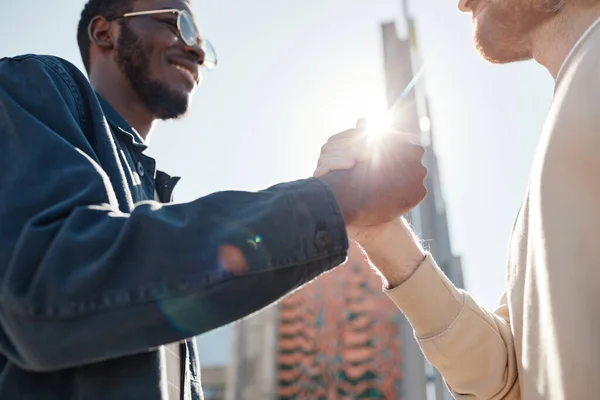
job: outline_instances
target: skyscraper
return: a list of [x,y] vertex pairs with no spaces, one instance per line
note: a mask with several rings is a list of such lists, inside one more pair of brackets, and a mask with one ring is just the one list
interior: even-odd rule
[[[444,400],[448,394],[439,375],[426,363],[414,338],[412,328],[382,292],[380,281],[369,268],[357,248],[351,248],[348,263],[308,285],[279,303],[234,326],[233,358],[228,375],[227,400],[348,399],[377,399]],[[430,249],[443,270],[459,287],[463,285],[460,259],[452,254],[445,208],[441,192],[438,165],[436,157],[427,97],[422,83],[408,91],[415,72],[421,69],[414,22],[409,16],[404,2],[404,20],[407,33],[404,38],[399,38],[396,24],[392,22],[382,25],[385,73],[388,104],[396,127],[407,132],[419,132],[428,143],[424,162],[429,172],[426,184],[429,193],[425,201],[408,216],[418,233],[432,244]]]
[[[428,168],[428,176],[425,183],[429,194],[421,205],[410,213],[409,220],[420,237],[427,240],[431,245],[429,249],[443,271],[459,287],[464,287],[461,260],[452,253],[445,203],[442,195],[438,161],[435,152],[435,139],[428,98],[422,80],[415,80],[415,74],[423,72],[423,66],[418,49],[418,41],[415,24],[408,11],[407,0],[402,0],[404,20],[405,38],[399,37],[396,24],[392,22],[383,24],[382,29],[388,107],[392,112],[393,123],[396,128],[408,132],[421,132],[423,142],[427,145],[423,163]],[[414,338],[412,329],[406,320],[402,317],[400,328],[403,345],[402,369],[404,378],[403,399],[415,399],[442,400],[449,398],[449,394],[439,373],[426,363],[422,356]],[[408,91],[413,83],[415,89]]]

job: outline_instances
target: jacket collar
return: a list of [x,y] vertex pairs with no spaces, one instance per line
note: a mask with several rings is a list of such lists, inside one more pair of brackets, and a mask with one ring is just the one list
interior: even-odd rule
[[140,151],[146,150],[147,146],[142,137],[137,132],[114,108],[110,103],[97,93],[96,94],[109,125],[115,129],[115,131],[123,135],[133,147],[138,149]]
[[[147,146],[143,139],[131,125],[116,111],[112,105],[97,93],[96,94],[106,119],[111,127],[117,132],[125,137],[129,144],[134,148],[142,152],[146,150]],[[156,190],[162,203],[167,203],[172,201],[172,195],[175,187],[181,177],[173,177],[162,171],[156,171],[155,184],[156,182]]]

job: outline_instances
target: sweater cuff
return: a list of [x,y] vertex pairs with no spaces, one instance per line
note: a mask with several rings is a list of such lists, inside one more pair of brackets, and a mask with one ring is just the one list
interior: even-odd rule
[[418,339],[426,339],[442,332],[449,327],[458,316],[464,306],[464,294],[454,286],[437,265],[429,253],[412,276],[400,286],[384,291],[403,313],[411,324]]

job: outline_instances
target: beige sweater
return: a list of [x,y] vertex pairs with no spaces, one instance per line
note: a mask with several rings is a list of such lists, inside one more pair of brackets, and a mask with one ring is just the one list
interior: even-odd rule
[[[405,284],[388,292],[389,296],[405,314],[413,326],[421,347],[428,360],[440,370],[457,399],[585,400],[600,399],[600,27],[596,26],[578,45],[567,60],[558,79],[554,99],[532,168],[528,192],[516,222],[510,244],[507,266],[507,289],[499,308],[493,312],[483,309],[469,294],[454,287],[429,256]],[[486,268],[484,259],[478,268]]]

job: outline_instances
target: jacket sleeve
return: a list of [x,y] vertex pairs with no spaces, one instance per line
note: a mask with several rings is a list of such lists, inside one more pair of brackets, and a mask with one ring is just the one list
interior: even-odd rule
[[83,365],[146,351],[156,346],[188,338],[224,325],[261,309],[344,261],[348,245],[344,223],[334,198],[326,185],[316,178],[278,185],[259,192],[221,192],[184,204],[163,205],[152,201],[140,203],[129,213],[119,212],[111,182],[91,149],[82,128],[83,106],[74,83],[65,74],[38,58],[0,59],[0,265],[0,352],[23,370],[50,371]]
[[411,278],[399,286],[386,292],[389,296],[406,316],[413,327],[419,344],[428,361],[441,372],[455,399],[520,400],[520,395],[516,357],[511,329],[509,323],[509,311],[504,297],[500,306],[495,312],[487,311],[477,304],[469,294],[455,287],[439,268],[429,255]]

